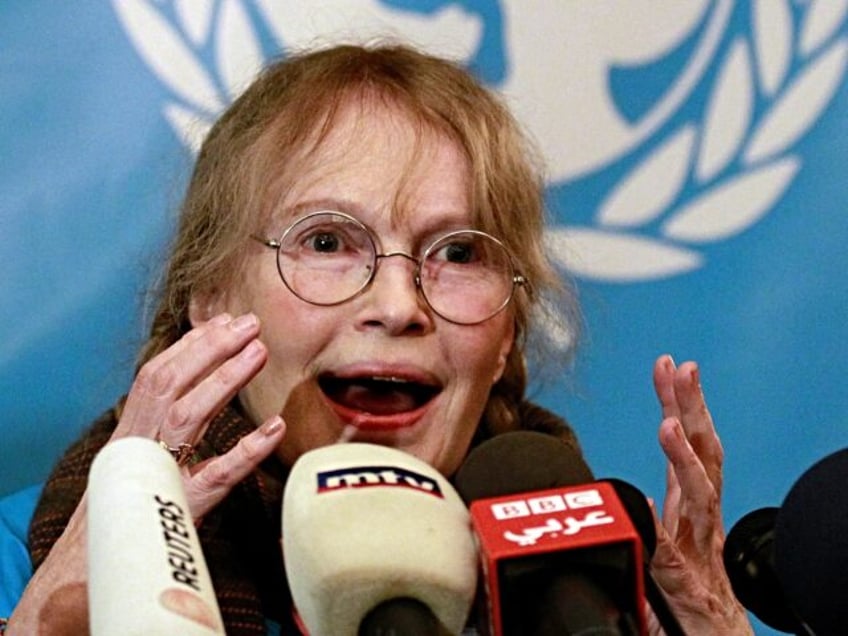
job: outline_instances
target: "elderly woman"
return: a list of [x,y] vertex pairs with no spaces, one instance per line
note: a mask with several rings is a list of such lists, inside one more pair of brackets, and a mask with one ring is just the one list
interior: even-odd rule
[[[60,461],[46,485],[30,528],[30,551],[36,570],[9,624],[12,634],[82,632],[86,631],[86,475],[95,453],[110,441],[131,435],[157,439],[175,451],[229,634],[262,634],[272,626],[296,634],[279,547],[281,493],[288,467],[305,451],[346,440],[393,446],[420,458],[450,477],[473,446],[494,435],[521,428],[538,429],[577,444],[564,421],[525,400],[527,347],[544,335],[532,322],[554,306],[565,329],[577,331],[577,303],[543,254],[543,183],[519,127],[498,99],[455,65],[400,45],[368,47],[344,46],[291,56],[270,66],[215,124],[202,148],[190,183],[151,330],[134,383],[125,398],[93,425]],[[743,610],[733,597],[720,561],[723,539],[720,506],[722,452],[692,362],[677,367],[664,355],[655,366],[655,388],[664,413],[659,440],[670,462],[669,486],[652,569],[678,618],[690,633],[746,633],[750,630]]]

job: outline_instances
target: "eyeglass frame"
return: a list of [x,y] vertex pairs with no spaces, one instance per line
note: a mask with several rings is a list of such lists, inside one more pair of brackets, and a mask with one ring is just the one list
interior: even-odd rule
[[[492,318],[504,310],[514,298],[516,287],[525,287],[528,283],[526,277],[516,271],[511,252],[502,241],[486,232],[472,228],[465,228],[453,230],[440,235],[428,243],[419,258],[403,251],[379,252],[375,233],[364,223],[352,215],[336,210],[325,209],[311,212],[292,221],[277,240],[252,233],[250,237],[264,246],[276,250],[276,265],[280,278],[286,287],[298,298],[314,306],[329,307],[341,305],[351,300],[365,291],[375,279],[380,259],[398,256],[404,257],[415,264],[413,280],[417,290],[429,308],[438,316],[450,323],[465,326],[478,325]],[[338,301],[330,302],[317,302],[305,298],[293,288],[283,273],[280,261],[280,251],[289,232],[298,224],[311,218],[326,214],[331,214],[347,220],[362,228],[371,245],[373,254],[373,264],[367,277],[358,289],[350,295]],[[421,268],[433,246],[452,236],[469,233],[489,239],[503,249],[512,273],[510,291],[506,298],[494,311],[484,318],[470,322],[462,322],[448,317],[434,307],[424,290],[421,280]]]

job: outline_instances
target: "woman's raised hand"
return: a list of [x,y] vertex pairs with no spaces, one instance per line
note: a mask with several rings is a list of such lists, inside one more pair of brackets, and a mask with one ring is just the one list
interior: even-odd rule
[[[657,548],[651,563],[652,573],[668,599],[670,606],[687,634],[753,634],[746,612],[734,595],[723,565],[722,552],[725,538],[721,509],[723,450],[702,392],[698,366],[693,362],[686,362],[677,367],[669,355],[657,359],[654,368],[654,386],[660,402],[663,417],[659,432],[660,444],[668,459],[666,492],[661,521],[657,521]],[[660,627],[652,619],[651,633],[660,633]]]
[[[112,440],[133,435],[159,440],[170,447],[199,443],[213,418],[261,369],[266,359],[266,349],[258,339],[260,325],[256,317],[249,313],[235,318],[222,314],[191,330],[177,342],[145,364],[139,372],[128,395]],[[10,620],[8,634],[49,634],[57,636],[88,633],[86,527],[86,500],[84,496],[62,534],[30,581]],[[193,518],[197,521],[223,499],[229,491],[277,448],[283,439],[285,428],[281,418],[275,415],[243,438],[227,453],[181,469],[186,496]]]
[[[182,444],[194,445],[200,442],[211,421],[260,370],[266,361],[267,351],[258,338],[260,327],[257,317],[250,313],[234,318],[228,314],[220,314],[191,330],[172,346],[149,361],[141,368],[129,393],[113,438],[135,435],[153,438],[172,448],[177,448]],[[185,489],[192,515],[197,520],[220,502],[235,485],[251,472],[282,443],[284,426],[280,416],[274,416],[243,438],[226,454],[183,468]]]

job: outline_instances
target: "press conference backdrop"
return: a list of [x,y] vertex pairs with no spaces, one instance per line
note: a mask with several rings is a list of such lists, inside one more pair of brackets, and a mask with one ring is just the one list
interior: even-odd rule
[[669,0],[464,0],[122,0],[68,3],[45,0],[5,0],[0,6],[0,219],[0,430],[0,495],[42,480],[67,443],[129,387],[135,352],[144,335],[143,293],[161,263],[193,154],[211,120],[237,95],[265,59],[304,45],[390,34],[456,58],[504,93],[548,160],[548,198],[553,216],[547,238],[564,271],[578,282],[588,329],[574,367],[566,375],[533,384],[535,397],[572,420],[596,474],[625,477],[657,499],[663,493],[664,460],[656,441],[658,409],[651,385],[651,362],[663,352],[700,361],[709,402],[726,450],[725,516],[728,526],[750,509],[779,503],[793,482],[813,461],[848,444],[848,283],[848,178],[847,0]]

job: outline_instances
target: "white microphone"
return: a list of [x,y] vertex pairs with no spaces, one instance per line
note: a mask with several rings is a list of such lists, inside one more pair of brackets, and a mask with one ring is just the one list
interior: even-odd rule
[[467,508],[449,482],[430,465],[397,449],[362,443],[347,443],[315,449],[301,456],[293,465],[283,496],[282,537],[285,566],[295,606],[310,636],[356,636],[361,633],[391,633],[391,628],[371,627],[370,615],[378,606],[409,601],[431,613],[440,630],[459,635],[467,621],[476,590],[478,559]]
[[92,636],[126,636],[156,634],[179,634],[185,636],[211,636],[224,634],[223,623],[206,564],[182,486],[178,467],[169,453],[152,440],[139,437],[127,437],[107,444],[96,456],[90,469],[88,487],[88,583],[90,626]]

